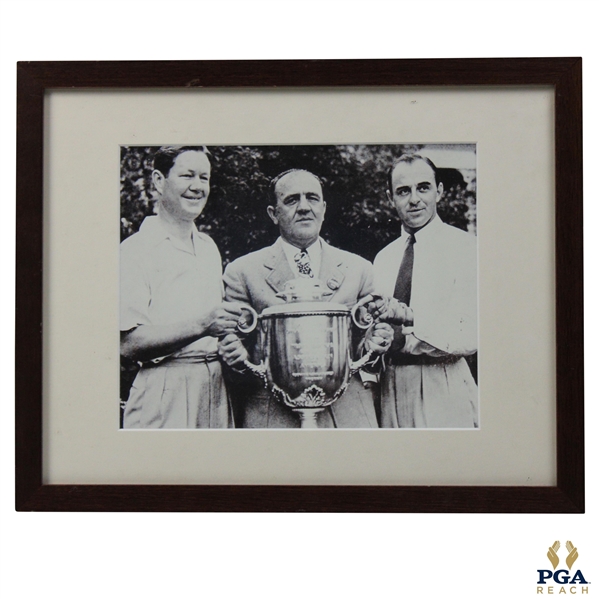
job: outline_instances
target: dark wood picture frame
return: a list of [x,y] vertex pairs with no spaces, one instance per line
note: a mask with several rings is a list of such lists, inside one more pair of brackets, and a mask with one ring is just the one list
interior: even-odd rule
[[[71,62],[25,62],[17,64],[17,175],[16,380],[16,509],[20,511],[254,511],[350,512],[473,512],[584,513],[583,297],[582,178],[582,60],[578,58],[509,59],[263,61]],[[42,483],[42,413],[43,201],[44,96],[47,90],[66,88],[108,88],[141,89],[207,87],[254,88],[418,86],[553,86],[555,97],[556,372],[557,390],[557,486],[319,486],[225,485],[51,485]]]

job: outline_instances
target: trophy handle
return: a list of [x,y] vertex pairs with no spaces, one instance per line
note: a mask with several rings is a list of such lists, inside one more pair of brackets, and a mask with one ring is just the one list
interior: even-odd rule
[[369,329],[374,323],[374,318],[366,309],[364,314],[359,317],[358,312],[366,304],[373,299],[373,295],[367,295],[354,305],[351,310],[351,314],[352,320],[356,327],[363,330]]
[[376,294],[369,294],[364,297],[352,308],[351,312],[352,320],[357,327],[361,329],[367,329],[374,324],[374,318],[370,312],[366,311],[366,313],[360,317],[358,315],[358,310],[370,302],[383,299],[383,296]]
[[240,333],[244,334],[248,334],[252,332],[256,329],[259,317],[257,313],[251,306],[243,305],[241,308],[242,312],[246,312],[249,316],[247,317],[243,315],[238,319],[237,325],[237,329]]
[[364,356],[355,362],[350,359],[349,364],[350,373],[350,377],[355,374],[368,363],[371,361],[374,352],[370,349]]
[[255,365],[248,360],[244,360],[244,367],[254,375],[261,379],[265,387],[267,387],[268,383],[266,371],[266,366],[262,360],[259,365]]

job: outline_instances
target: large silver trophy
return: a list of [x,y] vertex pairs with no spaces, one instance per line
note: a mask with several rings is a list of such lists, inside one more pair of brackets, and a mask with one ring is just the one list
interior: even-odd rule
[[266,308],[259,316],[252,308],[246,308],[251,316],[237,327],[244,333],[249,333],[259,326],[259,348],[262,359],[258,366],[246,360],[245,365],[252,373],[261,378],[266,388],[279,400],[299,415],[301,428],[317,428],[316,415],[341,397],[348,385],[350,377],[371,360],[373,352],[369,351],[355,363],[351,358],[351,327],[352,321],[361,329],[368,329],[372,324],[372,317],[357,304],[351,310],[344,305],[322,300],[327,293],[321,281],[307,278],[298,278],[288,282],[283,293],[277,295],[286,303]]

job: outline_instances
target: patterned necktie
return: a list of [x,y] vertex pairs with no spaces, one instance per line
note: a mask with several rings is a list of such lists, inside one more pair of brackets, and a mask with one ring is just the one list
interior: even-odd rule
[[[414,235],[409,234],[401,264],[398,273],[393,297],[408,306],[410,305],[412,285],[412,280],[414,257],[414,245],[416,241]],[[405,337],[401,332],[401,326],[397,327],[394,326],[395,333],[391,348],[391,352],[400,350],[405,345]]]
[[309,254],[308,254],[306,249],[303,249],[295,255],[294,259],[296,263],[300,276],[305,277],[313,278],[314,276],[311,266]]

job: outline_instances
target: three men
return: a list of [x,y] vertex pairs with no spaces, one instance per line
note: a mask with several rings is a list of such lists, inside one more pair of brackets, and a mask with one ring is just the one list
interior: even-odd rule
[[382,373],[381,388],[381,427],[473,428],[478,426],[478,393],[476,384],[464,357],[477,352],[477,257],[475,237],[442,222],[437,213],[437,205],[443,193],[443,184],[438,181],[436,166],[427,158],[412,153],[397,159],[390,170],[388,198],[397,211],[402,224],[402,236],[384,248],[374,259],[375,292],[392,300],[380,300],[370,303],[370,308],[376,318],[392,323],[396,330],[394,341],[387,356],[388,366]]
[[[433,162],[417,154],[402,155],[390,168],[388,198],[397,211],[402,224],[402,236],[378,253],[373,265],[356,255],[330,246],[319,236],[327,208],[319,178],[305,170],[291,169],[272,180],[268,215],[281,233],[275,244],[237,259],[226,268],[224,276],[226,302],[222,302],[221,257],[211,238],[198,232],[193,222],[205,207],[210,188],[210,163],[204,146],[162,147],[155,156],[153,180],[159,196],[158,215],[146,218],[139,232],[125,241],[121,248],[121,354],[143,363],[131,390],[124,417],[124,427],[169,428],[232,427],[235,407],[237,426],[249,428],[299,428],[299,418],[249,375],[239,375],[233,387],[236,403],[230,403],[217,358],[236,369],[248,358],[248,352],[235,333],[243,305],[250,305],[260,314],[265,308],[285,302],[280,295],[288,281],[298,278],[320,279],[330,294],[326,299],[351,307],[358,302],[366,305],[377,323],[355,349],[382,354],[390,348],[380,375],[380,412],[377,420],[372,389],[355,375],[339,400],[318,415],[318,427],[357,428],[392,427],[472,428],[478,426],[478,390],[464,357],[477,351],[477,262],[475,237],[441,222],[436,209],[444,191]],[[245,341],[254,363],[262,359],[255,334]]]
[[[224,275],[226,300],[250,305],[259,313],[266,308],[285,301],[276,295],[283,291],[286,282],[299,277],[319,278],[331,293],[326,299],[350,307],[373,291],[372,265],[359,256],[330,246],[319,236],[326,210],[321,182],[315,175],[305,170],[291,170],[280,174],[271,184],[271,195],[267,213],[279,230],[280,236],[274,245],[242,257],[229,264]],[[247,428],[299,428],[298,416],[271,396],[259,383],[248,376],[240,384],[239,403],[240,425]],[[318,425],[322,428],[378,428],[372,389],[366,387],[358,376],[354,376],[344,394],[329,408],[318,415]],[[372,329],[365,343],[366,347],[380,354],[386,350],[392,336],[392,328],[381,323]],[[239,363],[242,356],[237,338],[231,334],[221,342],[220,353],[228,364]],[[260,359],[256,346],[250,343],[253,360]]]
[[172,146],[160,148],[155,157],[152,177],[158,196],[158,215],[145,218],[139,231],[121,243],[120,321],[121,337],[121,355],[143,363],[132,386],[124,415],[124,428],[180,428],[233,427],[232,409],[223,381],[217,353],[217,338],[234,331],[241,313],[239,307],[222,301],[222,266],[220,253],[212,240],[197,230],[193,221],[202,213],[209,195],[211,166],[206,148],[198,146]]

